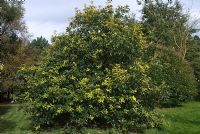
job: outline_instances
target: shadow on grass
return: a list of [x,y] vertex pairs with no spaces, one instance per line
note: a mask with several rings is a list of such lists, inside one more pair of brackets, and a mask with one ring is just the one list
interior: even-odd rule
[[0,116],[1,116],[8,112],[8,111],[12,106],[5,104],[1,104],[0,102]]
[[12,121],[5,119],[4,116],[9,110],[10,108],[11,110],[12,106],[8,104],[0,104],[0,133],[3,133],[9,130],[12,130],[16,125],[16,123]]
[[8,120],[0,119],[0,133],[6,133],[4,132],[11,131],[16,125],[16,123]]

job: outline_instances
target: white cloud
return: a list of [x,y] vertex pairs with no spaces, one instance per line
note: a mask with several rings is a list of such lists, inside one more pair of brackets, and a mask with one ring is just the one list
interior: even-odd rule
[[[26,22],[29,29],[29,32],[33,34],[33,38],[34,38],[41,35],[50,40],[51,37],[53,33],[53,31],[64,32],[67,26],[69,18],[74,16],[75,10],[75,8],[82,9],[85,3],[88,4],[90,3],[90,0],[26,0],[25,3],[25,15],[24,17]],[[132,12],[136,13],[136,17],[139,18],[140,14],[138,10],[142,9],[137,4],[136,0],[113,0],[112,4],[116,7],[118,5],[129,5]],[[200,17],[199,13],[200,13],[199,7],[200,5],[200,1],[198,0],[194,0],[190,1],[186,0],[181,0],[181,1],[185,6],[185,8],[190,9],[191,13],[193,17]],[[107,0],[93,0],[95,5],[105,5]]]
[[67,23],[59,23],[45,22],[29,21],[25,22],[27,23],[28,29],[31,35],[33,35],[33,39],[34,38],[42,36],[46,38],[46,39],[50,41],[51,40],[51,36],[53,35],[55,31],[59,33],[61,32],[65,32],[66,26],[67,28]]

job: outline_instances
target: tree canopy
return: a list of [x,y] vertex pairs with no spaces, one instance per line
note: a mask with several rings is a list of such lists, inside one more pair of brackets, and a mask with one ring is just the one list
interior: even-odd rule
[[143,1],[142,17],[142,21],[144,29],[144,33],[147,37],[149,41],[156,45],[161,45],[166,47],[170,49],[174,49],[179,55],[184,60],[187,52],[187,48],[189,44],[188,42],[191,35],[192,26],[189,26],[189,14],[183,11],[183,7],[179,1],[166,1],[168,2],[161,0],[149,0],[144,2]]
[[54,38],[52,45],[47,55],[42,61],[41,65],[32,67],[27,69],[22,67],[21,74],[24,78],[21,91],[21,98],[28,113],[30,113],[35,123],[36,127],[47,125],[59,124],[59,119],[64,119],[63,123],[68,125],[70,130],[73,126],[78,127],[95,124],[111,126],[121,132],[126,132],[130,130],[138,131],[143,128],[159,126],[161,122],[156,114],[152,111],[155,101],[153,95],[157,92],[157,88],[150,84],[150,79],[146,73],[149,65],[142,61],[143,53],[148,46],[142,32],[140,24],[136,22],[129,14],[129,7],[120,7],[115,9],[109,4],[102,8],[97,8],[92,5],[84,8],[83,11],[77,10],[75,16],[71,21],[66,33]]
[[23,20],[24,8],[23,10],[22,3],[21,3],[13,1],[9,1],[1,0],[0,2],[1,12],[0,19],[1,25],[0,44],[0,62],[2,69],[1,67],[0,87],[0,91],[5,90],[3,91],[8,91],[12,89],[17,85],[16,74],[18,67],[26,62],[31,64],[30,56],[28,56],[28,51],[24,44],[26,43],[27,39],[27,33],[25,24]]

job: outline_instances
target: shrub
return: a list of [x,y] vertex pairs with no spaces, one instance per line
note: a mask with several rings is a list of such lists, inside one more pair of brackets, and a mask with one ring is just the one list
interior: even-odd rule
[[39,66],[27,69],[21,68],[20,76],[23,76],[21,95],[22,102],[27,112],[30,113],[37,128],[41,125],[43,126],[55,125],[61,122],[70,127],[74,126],[79,127],[95,124],[114,127],[122,131],[132,130],[137,131],[143,128],[160,126],[161,121],[157,114],[152,111],[154,107],[154,96],[156,88],[152,87],[149,78],[146,73],[148,69],[148,65],[141,60],[147,45],[144,38],[139,24],[135,22],[133,18],[128,15],[129,11],[128,7],[120,7],[114,10],[110,4],[105,7],[96,9],[94,6],[85,7],[82,12],[78,10],[67,29],[67,33],[53,38],[53,43],[47,55]]
[[[195,36],[191,38],[189,44],[190,42],[189,48],[188,46],[188,51],[186,57],[188,61],[190,61],[192,68],[193,66],[194,73],[196,77],[198,85],[198,88],[199,90],[200,88],[200,38],[197,36]],[[198,99],[200,99],[200,92],[198,89],[198,95],[197,98]]]
[[197,92],[196,87],[196,82],[195,78],[193,74],[193,71],[189,64],[178,56],[175,51],[162,47],[156,52],[156,56],[151,66],[150,65],[149,73],[152,80],[155,85],[162,85],[162,87],[158,94],[160,94],[157,99],[158,99],[158,104],[162,106],[175,106],[179,105],[184,102],[191,99],[195,96]]

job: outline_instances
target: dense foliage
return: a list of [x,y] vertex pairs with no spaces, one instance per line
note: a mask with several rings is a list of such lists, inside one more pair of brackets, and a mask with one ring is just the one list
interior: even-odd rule
[[31,50],[32,48],[35,53],[36,53],[36,57],[34,57],[38,60],[42,57],[44,56],[45,49],[47,49],[49,45],[48,40],[47,41],[44,37],[40,36],[42,37],[37,37],[37,38],[32,40],[29,45],[29,47]]
[[[188,61],[190,61],[192,67],[197,80],[198,88],[200,87],[200,38],[197,36],[193,36],[195,37],[191,37],[190,42],[190,44],[187,55],[186,57]],[[200,90],[199,92],[198,90],[199,96],[200,94]],[[200,99],[200,96],[199,97],[198,95],[198,99]]]
[[183,7],[179,1],[175,0],[167,0],[169,1],[161,0],[149,0],[142,3],[143,6],[142,11],[142,17],[143,31],[149,42],[154,43],[152,44],[156,46],[158,45],[162,45],[171,49],[175,49],[177,54],[184,60],[187,52],[188,43],[188,39],[191,33],[190,32],[192,28],[192,26],[188,25],[189,23],[189,14],[184,12]]
[[195,96],[197,95],[196,80],[195,76],[193,74],[193,70],[190,66],[188,62],[182,61],[182,60],[173,50],[161,48],[157,50],[157,54],[155,58],[150,67],[150,76],[154,82],[152,82],[156,85],[162,85],[157,100],[158,98],[158,105],[165,106],[175,106],[179,105],[188,100],[191,100]]
[[186,61],[185,57],[188,51],[191,47],[189,46],[193,44],[189,42],[189,39],[192,35],[191,31],[193,27],[188,25],[189,23],[189,14],[183,12],[181,3],[178,1],[148,0],[150,1],[143,1],[142,6],[143,6],[142,13],[142,21],[143,31],[151,47],[148,50],[147,57],[153,57],[153,62],[151,58],[149,60],[151,64],[150,69],[150,76],[156,85],[160,85],[161,89],[160,90],[160,95],[158,95],[158,101],[159,105],[166,106],[172,106],[179,105],[183,102],[191,98],[193,98],[196,93],[196,84],[193,70],[190,66],[190,62]]
[[53,43],[47,55],[39,66],[32,67],[28,69],[22,68],[19,76],[22,80],[21,99],[27,112],[31,114],[33,121],[37,127],[42,126],[59,124],[60,121],[69,127],[78,127],[87,126],[93,124],[100,126],[111,126],[121,131],[133,130],[135,131],[150,127],[158,127],[161,122],[156,113],[152,112],[155,101],[155,95],[158,89],[151,84],[151,80],[147,75],[148,65],[142,61],[143,53],[148,47],[141,31],[141,26],[130,16],[128,7],[120,7],[115,9],[109,4],[103,8],[97,8],[93,6],[85,7],[82,12],[77,10],[75,16],[67,29],[67,33],[53,38]]

